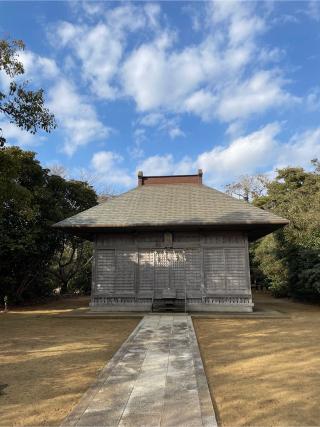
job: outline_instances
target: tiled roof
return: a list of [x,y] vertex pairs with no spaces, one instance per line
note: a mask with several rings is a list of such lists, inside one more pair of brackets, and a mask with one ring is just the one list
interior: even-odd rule
[[67,228],[126,228],[158,226],[193,225],[197,226],[236,225],[285,225],[288,221],[270,212],[255,207],[248,203],[234,198],[204,185],[174,184],[149,186],[140,186],[119,196],[109,199],[103,203],[55,224],[56,227]]

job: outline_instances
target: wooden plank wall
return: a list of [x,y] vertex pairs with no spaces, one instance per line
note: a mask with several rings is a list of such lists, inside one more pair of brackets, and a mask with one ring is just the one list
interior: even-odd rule
[[184,298],[185,286],[188,297],[197,298],[206,296],[225,295],[251,295],[247,236],[239,232],[219,232],[201,233],[175,232],[169,239],[168,233],[160,233],[109,235],[98,235],[95,244],[95,262],[93,282],[93,295],[118,296],[136,296],[144,298],[161,297],[161,291],[174,282],[177,292],[177,298]]

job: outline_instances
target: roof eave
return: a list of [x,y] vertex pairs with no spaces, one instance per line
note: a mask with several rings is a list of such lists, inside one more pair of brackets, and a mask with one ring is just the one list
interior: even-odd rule
[[89,224],[63,225],[58,223],[53,225],[54,228],[58,228],[70,234],[81,236],[90,240],[94,237],[92,236],[98,233],[120,233],[138,231],[142,232],[146,231],[163,230],[171,231],[178,230],[214,230],[233,231],[237,230],[247,232],[250,241],[256,240],[290,223],[287,219],[276,223],[274,222],[256,222],[226,223],[176,223],[154,224],[119,225],[113,226],[102,224]]

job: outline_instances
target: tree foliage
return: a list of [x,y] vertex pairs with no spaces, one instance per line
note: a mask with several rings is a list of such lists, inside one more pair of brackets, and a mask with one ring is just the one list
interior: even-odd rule
[[275,179],[268,183],[266,195],[254,198],[254,204],[260,207],[271,211],[290,220],[290,224],[284,228],[262,239],[253,245],[252,251],[254,267],[258,268],[263,278],[275,295],[282,296],[291,296],[296,298],[312,300],[320,300],[320,169],[318,160],[313,160],[314,170],[309,172],[301,168],[290,167],[278,170]]
[[52,260],[49,271],[54,283],[59,283],[60,291],[62,294],[74,291],[88,293],[91,287],[91,273],[92,247],[90,243],[77,237],[69,237],[65,235],[61,239],[59,248],[55,253]]
[[[19,82],[19,77],[24,74],[24,69],[23,65],[19,60],[19,51],[24,50],[25,46],[22,40],[8,40],[2,39],[0,42],[0,72],[4,73],[8,76],[10,81],[8,85],[7,91],[0,90],[0,111],[10,122],[27,131],[34,134],[40,129],[49,132],[56,127],[56,123],[54,117],[44,105],[44,93],[43,89],[35,90],[28,89],[28,81]],[[6,140],[4,136],[0,134],[0,146],[4,145]]]
[[[84,182],[76,181],[69,181],[55,175],[50,175],[48,169],[44,169],[35,158],[35,153],[22,150],[16,147],[5,147],[0,150],[0,231],[1,235],[0,246],[0,275],[1,279],[0,292],[0,300],[7,294],[11,302],[18,302],[51,294],[53,287],[62,287],[65,292],[71,280],[73,281],[90,256],[90,248],[87,243],[86,251],[83,250],[84,244],[81,239],[66,236],[61,232],[51,228],[52,224],[97,204],[97,197],[93,189]],[[73,252],[71,260],[73,274],[69,274],[67,281],[63,275],[58,276],[53,273],[57,270],[58,260],[64,259],[71,247]]]

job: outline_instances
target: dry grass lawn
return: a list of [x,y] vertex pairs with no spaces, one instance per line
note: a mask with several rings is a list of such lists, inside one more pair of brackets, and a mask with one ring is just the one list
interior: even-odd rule
[[[196,318],[194,323],[220,426],[284,426],[320,426],[320,307],[294,303],[284,300],[276,300],[261,294],[255,297],[258,304],[286,313],[290,318],[239,319],[216,318]],[[139,318],[60,318],[51,316],[87,306],[88,300],[84,298],[57,302],[40,307],[26,308],[0,315],[0,426],[42,425],[59,425],[96,377],[98,372],[112,356],[139,322]]]
[[85,297],[74,300],[46,305],[42,307],[25,309],[0,315],[0,426],[41,425],[59,425],[65,417],[75,405],[85,391],[94,380],[98,372],[112,356],[139,322],[140,318],[101,318],[97,319],[91,318],[86,319],[78,318],[54,318],[49,315],[67,312],[71,308],[75,308],[88,305],[88,301]]
[[220,319],[199,318],[194,321],[211,393],[215,404],[220,426],[320,426],[320,307],[290,302],[286,300],[276,300],[270,297],[260,296],[261,303],[291,316],[291,318],[273,319]]

